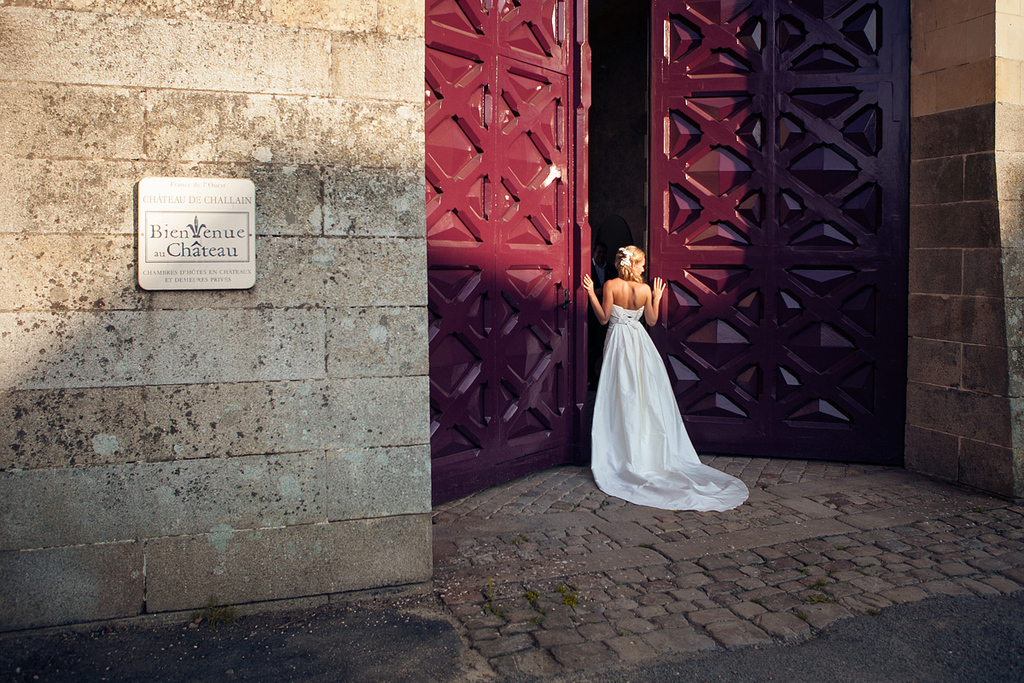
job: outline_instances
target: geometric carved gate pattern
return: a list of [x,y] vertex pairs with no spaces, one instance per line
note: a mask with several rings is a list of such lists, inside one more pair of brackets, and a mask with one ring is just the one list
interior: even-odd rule
[[908,202],[907,51],[907,3],[902,0],[655,0],[652,18],[651,274],[667,279],[668,322],[653,331],[665,353],[679,404],[696,447],[702,451],[899,463],[902,457],[905,382]]
[[568,459],[572,432],[572,365],[570,284],[572,143],[570,125],[571,17],[563,0],[430,0],[426,12],[426,176],[432,477],[435,504]]

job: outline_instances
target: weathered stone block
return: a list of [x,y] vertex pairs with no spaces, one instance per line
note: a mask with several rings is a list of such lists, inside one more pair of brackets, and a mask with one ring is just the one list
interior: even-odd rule
[[324,29],[334,31],[365,32],[373,31],[377,25],[379,0],[278,0],[272,3],[272,19],[274,23],[293,26]]
[[963,280],[963,294],[969,296],[996,297],[1001,298],[1003,294],[1003,283],[1001,263],[1001,249],[964,249]]
[[988,105],[995,102],[995,58],[991,57],[981,61],[953,66],[934,73],[936,83],[935,100],[935,111],[946,111],[982,105]]
[[406,237],[423,238],[426,233],[425,221],[424,176],[420,169],[406,171],[391,169],[357,169],[330,168],[325,173],[324,231],[326,235],[358,237]]
[[1024,103],[1024,66],[1024,62],[1014,59],[1007,59],[998,54],[995,64],[995,87],[997,102]]
[[424,37],[424,4],[415,0],[377,0],[378,14],[378,30],[394,35]]
[[26,0],[6,3],[53,9],[72,9],[110,15],[159,17],[194,20],[200,18],[223,21],[254,23],[269,21],[271,3],[264,0],[233,0],[227,5],[220,0]]
[[320,235],[323,231],[323,205],[320,171],[317,167],[293,167],[255,163],[206,165],[66,160],[16,159],[0,157],[0,201],[7,209],[0,213],[0,233],[77,233],[134,235],[136,231],[135,186],[144,177],[226,177],[251,178],[256,186],[256,227],[259,235]]
[[910,213],[910,239],[912,248],[992,248],[1001,246],[1000,225],[1000,207],[996,201],[981,201],[951,204],[911,206]]
[[9,235],[0,235],[0,301],[7,310],[46,311],[124,309],[134,307],[139,300],[134,269],[135,247],[133,237],[126,235]]
[[[1018,347],[1011,347],[1008,350],[1008,387],[1007,392],[1010,397],[1017,398],[1024,397],[1024,348]],[[1024,424],[1016,421],[1015,424]]]
[[260,161],[291,165],[305,164],[358,167],[422,169],[424,155],[423,104],[345,101],[334,99],[305,98],[263,95],[155,91],[147,93],[147,115],[146,150],[151,157],[210,162]]
[[909,331],[911,337],[915,337],[993,346],[1006,344],[1005,315],[1002,301],[997,298],[936,295],[912,294],[909,299]]
[[402,38],[381,34],[365,34],[335,33],[332,38],[333,96],[351,99],[374,99],[399,101],[419,104],[423,102],[424,43],[422,36]]
[[5,631],[138,615],[142,611],[144,598],[143,553],[140,543],[128,542],[26,551],[0,552],[0,576],[5,577],[0,584],[0,631]]
[[317,241],[314,266],[329,272],[323,300],[343,303],[347,306],[425,306],[427,302],[426,291],[426,239],[394,239],[334,238]]
[[339,432],[331,446],[337,448],[413,445],[429,443],[429,379],[424,376],[407,378],[375,378],[333,381],[328,392],[329,401],[333,403]]
[[1001,151],[1019,152],[1024,151],[1024,103],[1014,103],[1006,101],[996,102],[995,113],[995,129],[997,143],[995,149]]
[[[51,314],[39,313],[0,313],[0,390],[221,382],[321,378],[325,375],[325,317],[322,311],[293,310],[237,311],[208,311],[204,310]],[[238,343],[242,335],[246,343]]]
[[998,199],[1005,201],[1019,201],[1024,200],[1024,151],[1018,150],[1016,151],[1001,151],[996,154],[997,183]]
[[1008,399],[1001,397],[930,386],[911,381],[908,385],[907,412],[907,424],[966,437],[974,440],[1006,446],[1010,446],[1010,415]]
[[956,155],[989,152],[995,149],[996,106],[989,104],[913,117],[911,121],[911,154],[913,159],[923,159]]
[[143,156],[144,101],[141,91],[122,88],[99,88],[47,83],[31,83],[7,81],[0,95],[0,112],[5,124],[0,130],[0,147],[6,155],[17,158],[91,159],[96,158],[137,159]]
[[329,593],[427,581],[431,575],[430,516],[422,514],[248,531],[227,531],[201,535],[155,539],[148,542],[146,552],[147,584],[147,609],[154,612],[195,608],[206,603],[211,596],[224,603],[240,603]]
[[406,514],[429,513],[431,507],[430,451],[428,444],[408,447],[362,449],[327,452],[327,484],[328,495],[327,518],[333,521]]
[[1006,397],[1008,389],[1007,351],[1005,347],[994,347],[971,345],[963,345],[963,388],[969,391],[974,391]]
[[[322,307],[334,301],[326,292],[335,289],[337,279],[344,279],[350,288],[344,305],[424,304],[425,246],[423,240],[364,240],[257,237],[257,284],[250,290],[143,291],[137,286],[137,257],[134,237],[130,235],[0,235],[0,299],[9,310],[40,311],[88,311],[146,309],[187,311],[213,309]],[[392,338],[391,343],[405,343],[394,350],[410,357],[387,365],[391,368],[425,361],[425,340]],[[371,348],[358,353],[364,374],[387,374],[391,369],[377,368],[380,350]],[[419,330],[418,316],[395,310],[381,313],[405,331],[411,323]],[[366,311],[344,308],[333,316],[349,332],[361,327],[358,319],[344,326],[345,315],[366,316]],[[359,264],[361,259],[377,260],[372,278]],[[384,329],[370,329],[375,343],[387,341]],[[353,358],[339,358],[339,363],[351,365]],[[348,340],[348,346],[370,340]],[[424,350],[413,347],[422,342]]]
[[911,249],[909,277],[909,289],[910,293],[958,294],[962,293],[963,265],[963,249],[944,248],[942,249]]
[[38,470],[0,473],[0,518],[5,519],[0,531],[0,550],[77,545],[216,531],[222,529],[273,527],[326,521],[326,468],[323,451],[314,453],[243,457]]
[[1005,496],[1013,496],[1013,453],[1012,448],[965,439],[961,443],[959,474],[959,481],[964,484]]
[[212,455],[231,456],[422,444],[429,442],[428,378],[422,377],[295,382],[248,382],[220,385],[189,385],[24,391],[0,393],[0,467],[27,469],[202,458]]
[[259,235],[287,235],[304,236],[319,235],[323,233],[323,197],[321,171],[318,167],[283,166],[259,164],[238,168],[238,174],[230,177],[250,177],[256,186],[256,227]]
[[334,310],[329,313],[327,343],[328,377],[410,376],[428,374],[427,314],[425,308],[372,307],[368,308]]
[[999,198],[996,191],[996,165],[994,153],[979,153],[966,156],[964,168],[964,199],[968,201],[990,200]]
[[964,196],[964,187],[965,181],[963,156],[951,156],[912,161],[910,172],[910,205],[944,204],[962,201]]
[[938,71],[962,65],[985,61],[993,55],[993,45],[995,30],[995,14],[991,10],[979,16],[961,15],[958,21],[924,33],[921,40],[916,41],[917,49],[913,56],[914,67],[922,72]]
[[953,387],[959,386],[962,374],[961,365],[961,343],[945,342],[911,337],[908,346],[908,378],[915,381],[931,384]]
[[1024,249],[1011,249],[1002,249],[1001,254],[1002,261],[1001,266],[1003,293],[1005,297],[1024,298]]
[[51,233],[55,232],[132,235],[135,229],[133,208],[134,186],[144,174],[142,165],[134,162],[112,163],[97,161],[54,161],[34,159],[16,159],[0,157],[0,202],[6,209],[0,212],[0,233]]
[[4,26],[5,39],[0,45],[0,63],[6,64],[5,79],[44,82],[66,82],[135,87],[255,92],[323,96],[330,93],[330,44],[327,32],[289,29],[267,25],[233,25],[223,22],[173,22],[160,19],[134,18],[88,13],[10,7],[0,8],[0,21]]

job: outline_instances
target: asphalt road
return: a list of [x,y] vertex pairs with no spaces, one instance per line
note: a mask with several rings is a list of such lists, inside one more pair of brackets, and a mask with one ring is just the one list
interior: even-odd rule
[[[468,682],[485,679],[449,621],[439,618],[428,603],[414,600],[407,603],[358,603],[307,610],[249,615],[216,630],[179,625],[116,628],[4,636],[0,641],[0,681],[121,682],[288,681],[372,683]],[[971,682],[1002,683],[1024,681],[1024,592],[1011,596],[942,598],[885,609],[877,616],[863,616],[837,622],[815,639],[797,644],[740,649],[610,671],[564,675],[552,680],[564,683],[764,682],[807,683]]]
[[820,637],[799,644],[709,653],[685,661],[612,673],[564,676],[554,680],[561,682],[614,683],[715,682],[850,683],[1015,683],[1024,681],[1024,592],[1013,596],[979,597],[951,597],[887,608],[876,617],[864,616],[833,623]]

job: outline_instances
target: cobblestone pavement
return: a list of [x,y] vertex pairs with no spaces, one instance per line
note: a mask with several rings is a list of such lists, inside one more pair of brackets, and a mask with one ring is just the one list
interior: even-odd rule
[[752,492],[746,504],[726,513],[671,512],[636,506],[599,492],[587,468],[559,467],[434,508],[435,586],[441,601],[462,626],[464,639],[499,673],[541,676],[655,660],[660,657],[804,639],[840,618],[879,612],[889,606],[943,596],[1012,593],[1024,587],[1024,508],[988,495],[942,484],[895,468],[815,462],[718,457],[704,462],[742,478]]

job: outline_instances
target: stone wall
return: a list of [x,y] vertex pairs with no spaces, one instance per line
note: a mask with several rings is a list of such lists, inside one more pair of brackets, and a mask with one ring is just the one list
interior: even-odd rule
[[[425,235],[423,189],[423,7],[409,0],[0,0],[0,562],[0,631],[193,608],[212,598],[233,605],[427,581],[431,575]],[[145,292],[136,285],[135,185],[145,176],[251,177],[257,188],[257,283],[248,291]]]
[[1007,348],[1008,352],[1008,392],[1011,420],[1010,440],[1012,469],[1012,495],[1017,498],[1024,498],[1024,0],[996,0],[996,87],[995,132],[996,183],[999,206]]
[[[1014,220],[1013,202],[1006,199],[1010,183],[1006,163],[1014,158],[1002,145],[1006,137],[999,121],[1007,118],[1001,99],[1008,77],[997,81],[996,74],[1006,66],[997,54],[997,28],[1005,32],[1007,20],[996,6],[1014,5],[1019,14],[1020,0],[913,0],[912,7],[911,228],[906,466],[911,469],[1008,496],[1022,496],[1019,445],[1014,451],[1014,435],[1021,431],[1020,410],[1015,420],[1011,415],[1012,396],[1020,396],[1020,372],[1015,376],[1008,359],[1020,349],[1020,323],[1010,318],[1016,295],[1008,289],[1014,260],[1013,232],[1020,242],[1019,200]],[[1017,26],[1016,50],[1023,46]],[[1016,93],[1020,94],[1020,73],[1018,69]]]

